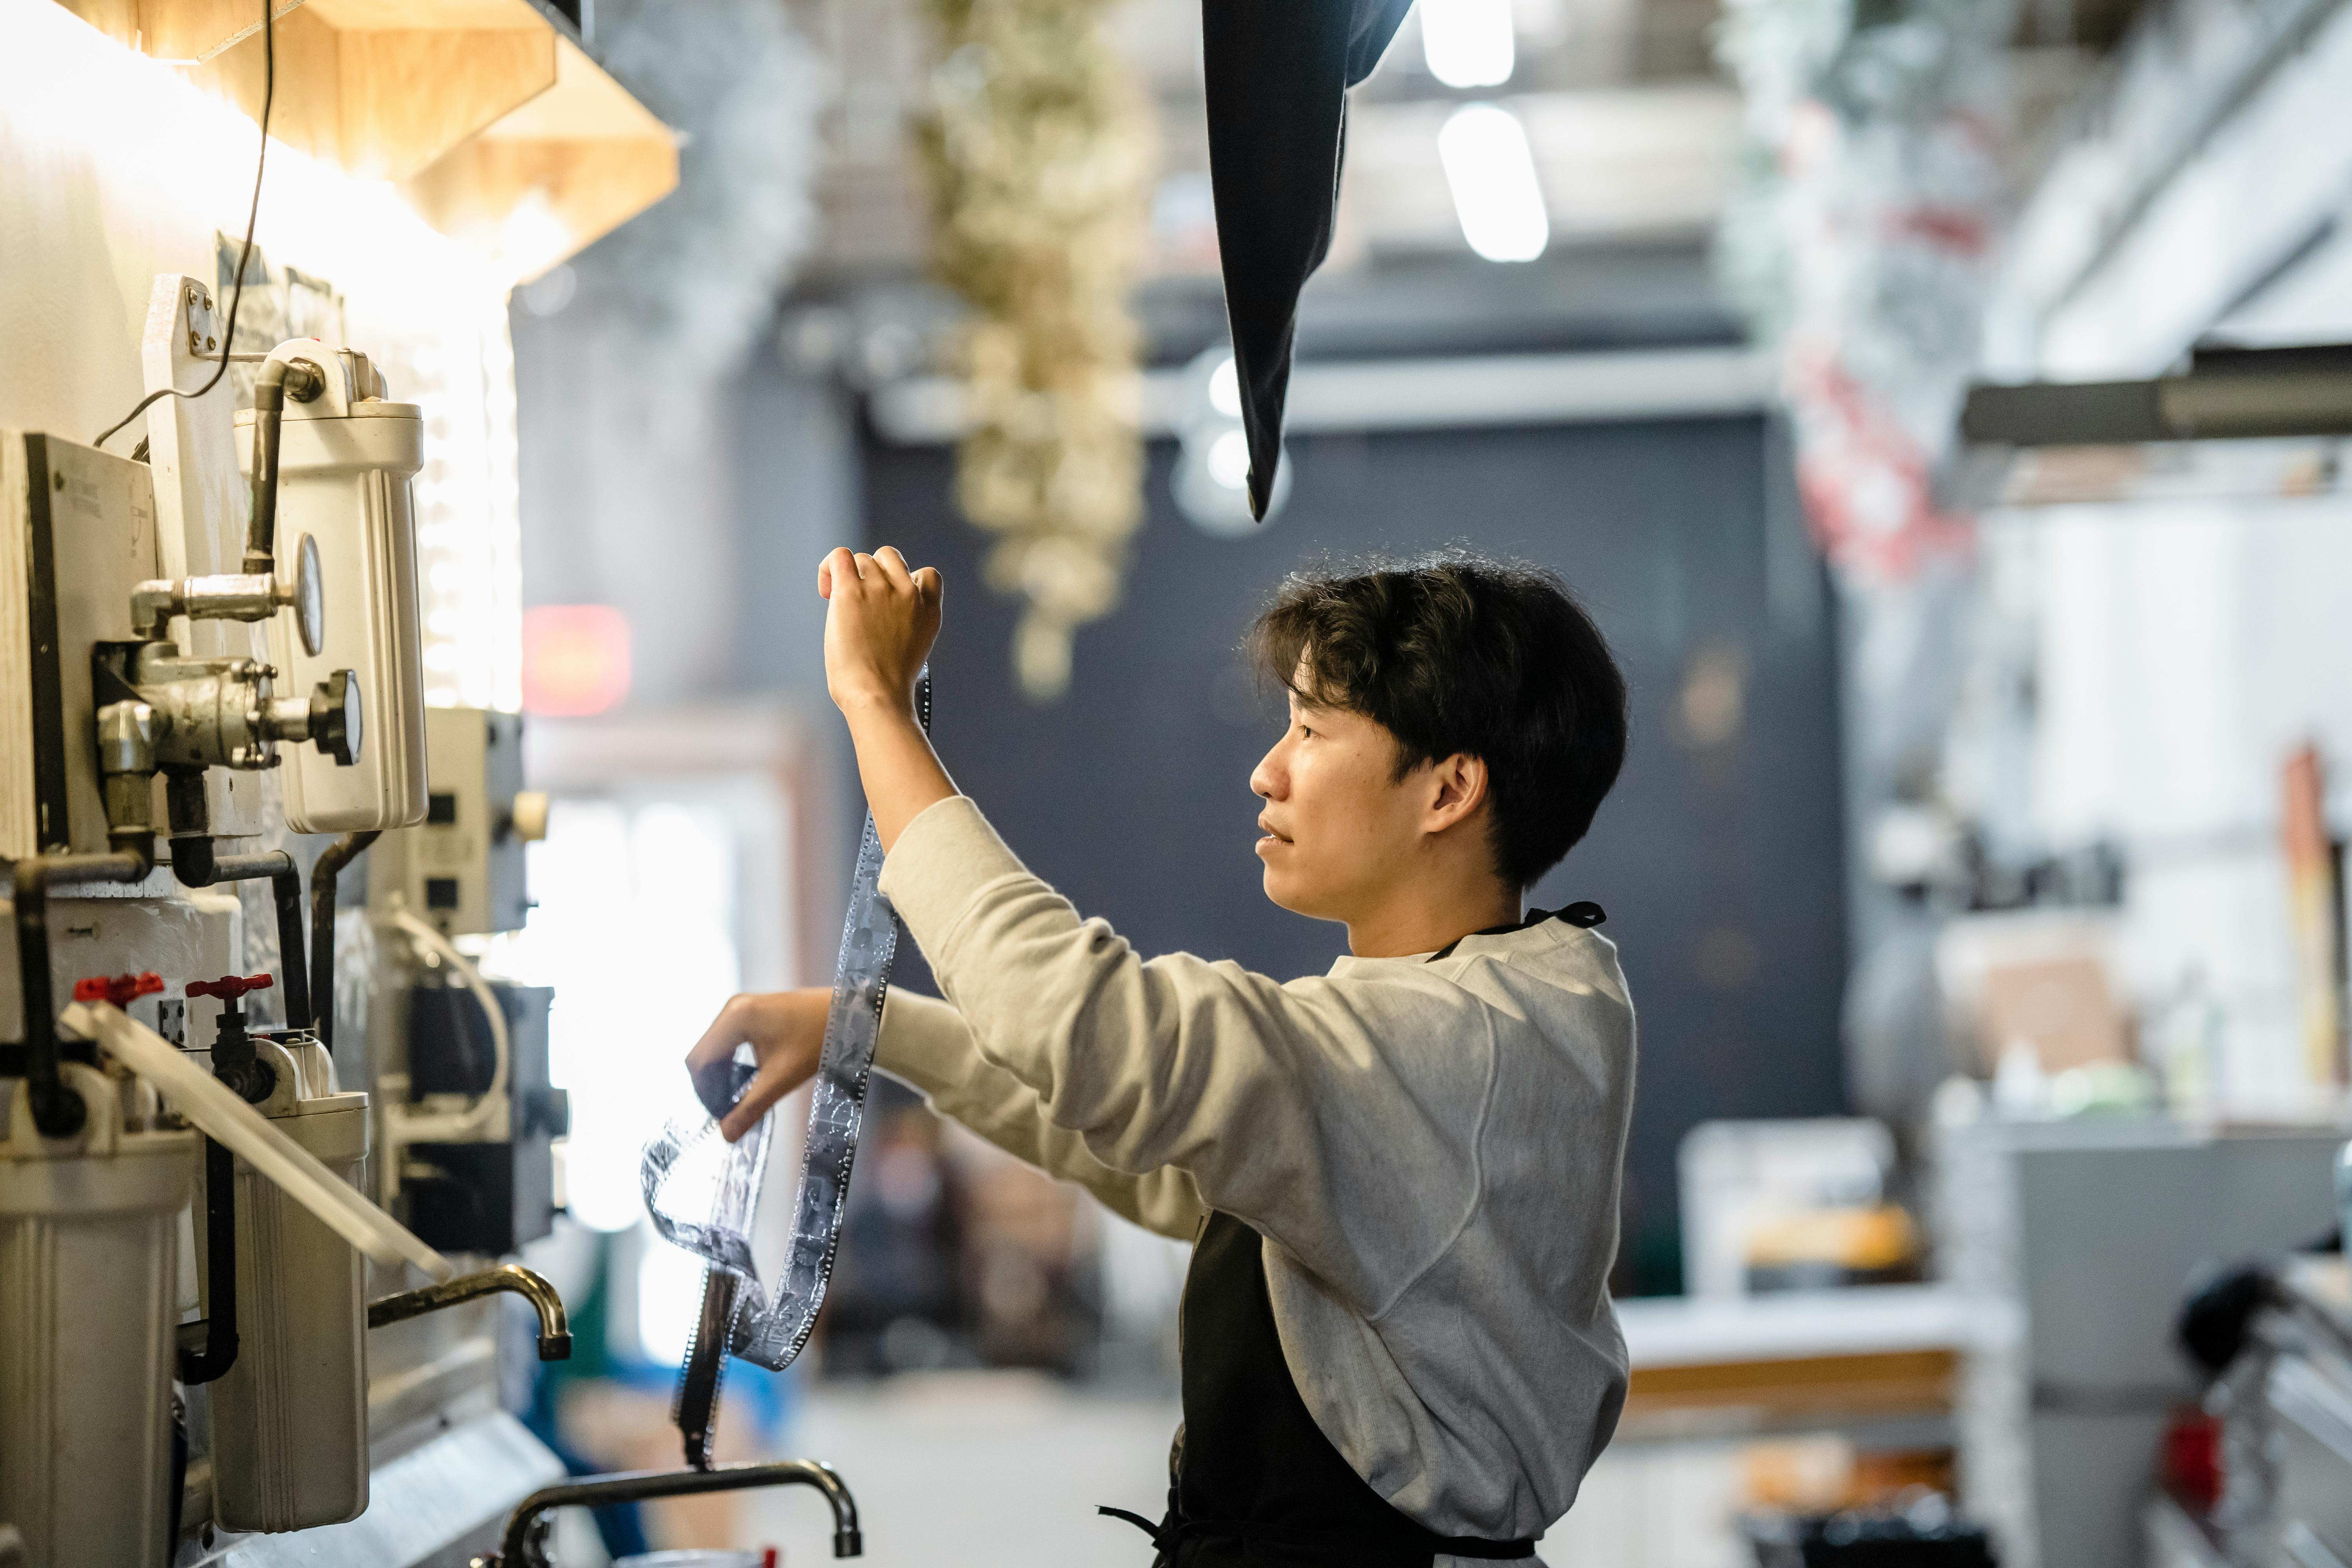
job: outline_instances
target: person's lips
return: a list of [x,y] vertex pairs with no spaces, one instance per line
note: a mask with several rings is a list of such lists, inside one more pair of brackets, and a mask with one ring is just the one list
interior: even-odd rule
[[1270,844],[1277,843],[1286,845],[1291,842],[1290,838],[1279,831],[1265,817],[1262,816],[1256,821],[1263,836],[1258,841],[1257,847],[1261,852]]

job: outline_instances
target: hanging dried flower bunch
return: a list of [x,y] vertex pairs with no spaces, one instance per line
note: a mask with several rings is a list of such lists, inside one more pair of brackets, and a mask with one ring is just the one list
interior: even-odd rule
[[1966,553],[1973,525],[1937,506],[1930,481],[1975,363],[1989,263],[2005,215],[2000,174],[2009,127],[2006,41],[2015,24],[2012,0],[1726,0],[1716,50],[1745,91],[1749,142],[1717,247],[1725,288],[1779,360],[1797,445],[1799,481],[1814,534],[1843,577],[1858,583],[1907,582],[1935,558]]
[[1148,239],[1149,191],[1157,155],[1149,98],[1106,37],[1111,0],[930,0],[940,52],[916,137],[931,179],[934,265],[974,310],[961,341],[971,425],[959,450],[958,503],[970,521],[997,536],[985,567],[991,587],[1025,599],[1013,655],[1019,683],[1034,700],[1056,699],[1068,686],[1073,630],[1115,607],[1140,512],[1143,457],[1139,420],[1138,331],[1127,306]]

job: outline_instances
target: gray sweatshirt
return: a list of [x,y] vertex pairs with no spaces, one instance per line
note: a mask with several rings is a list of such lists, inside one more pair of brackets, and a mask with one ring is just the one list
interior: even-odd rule
[[1153,1231],[1189,1241],[1211,1207],[1234,1215],[1260,1233],[1273,1310],[1289,1371],[1318,1426],[1378,1494],[1438,1534],[1505,1539],[1536,1535],[1564,1513],[1614,1427],[1626,1390],[1627,1359],[1604,1282],[1617,1247],[1620,1177],[1634,1080],[1634,1021],[1612,944],[1557,919],[1503,934],[1465,937],[1444,958],[1339,959],[1327,975],[1284,982],[1181,953],[1146,960],[1024,868],[967,797],[935,804],[907,827],[887,859],[879,884],[929,961],[948,1000],[890,993],[877,1061],[952,1119]]

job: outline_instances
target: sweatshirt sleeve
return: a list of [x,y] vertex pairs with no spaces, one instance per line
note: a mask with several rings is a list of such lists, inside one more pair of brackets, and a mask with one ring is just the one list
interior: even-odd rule
[[[1417,975],[1401,979],[1382,1001],[1322,978],[1284,984],[1235,965],[1181,953],[1143,960],[1101,920],[1087,920],[1013,856],[968,797],[933,805],[904,829],[881,871],[881,888],[921,946],[982,1062],[1028,1090],[1045,1122],[1076,1136],[1093,1160],[1111,1171],[1139,1174],[1171,1166],[1192,1177],[1202,1203],[1251,1222],[1360,1313],[1374,1318],[1443,1251],[1474,1209],[1480,1178],[1475,1141],[1493,1056],[1483,1021],[1446,1013],[1434,986]],[[1452,1062],[1433,1078],[1421,1069],[1441,1053]]]
[[924,1094],[932,1110],[959,1122],[992,1144],[1055,1177],[1078,1184],[1119,1215],[1145,1228],[1177,1240],[1193,1240],[1206,1210],[1189,1174],[1169,1166],[1136,1174],[1113,1170],[1094,1158],[1079,1136],[1050,1121],[1037,1095],[1010,1073],[985,1059],[973,1047],[971,1034],[950,1004],[895,987],[887,995],[876,1065]]

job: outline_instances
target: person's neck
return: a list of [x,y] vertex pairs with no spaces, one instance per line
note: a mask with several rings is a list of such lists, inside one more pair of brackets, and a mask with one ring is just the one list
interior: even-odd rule
[[1424,890],[1417,897],[1394,899],[1381,908],[1348,921],[1349,951],[1355,956],[1370,958],[1401,957],[1436,951],[1476,931],[1517,923],[1522,917],[1519,892],[1489,877],[1451,889],[1432,899]]

